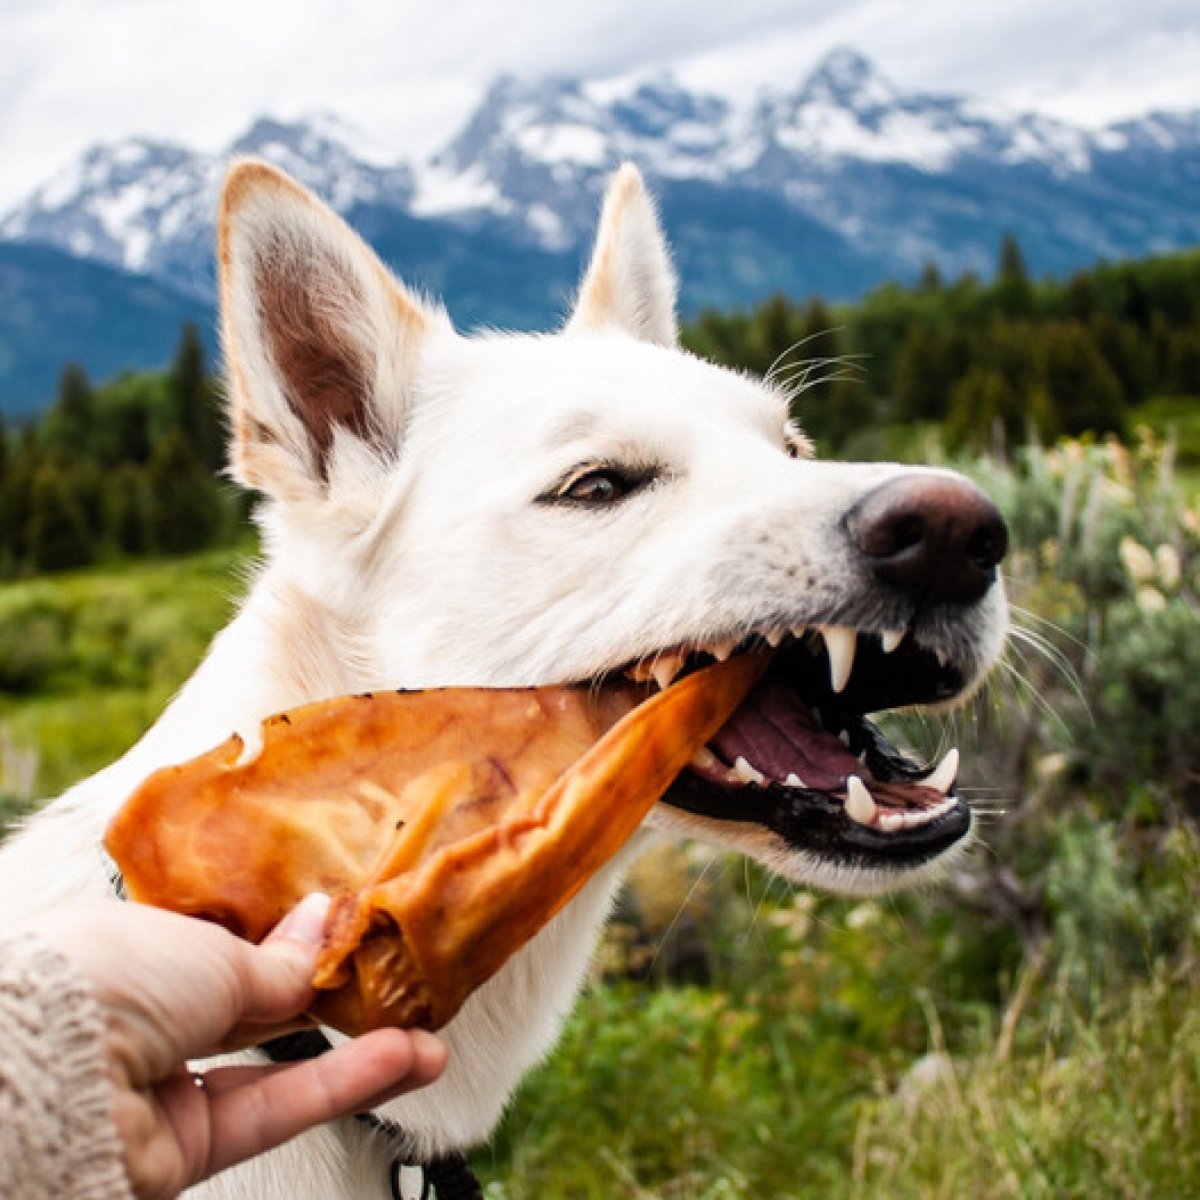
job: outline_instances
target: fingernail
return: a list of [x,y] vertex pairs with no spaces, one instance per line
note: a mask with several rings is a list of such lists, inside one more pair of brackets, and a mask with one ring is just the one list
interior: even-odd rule
[[272,938],[284,938],[311,947],[320,946],[326,919],[331,903],[331,898],[323,893],[315,892],[309,894],[293,909],[284,918],[273,932]]
[[435,1034],[424,1030],[415,1029],[408,1031],[412,1044],[414,1054],[421,1057],[426,1057],[430,1055],[444,1055],[446,1049],[442,1039]]

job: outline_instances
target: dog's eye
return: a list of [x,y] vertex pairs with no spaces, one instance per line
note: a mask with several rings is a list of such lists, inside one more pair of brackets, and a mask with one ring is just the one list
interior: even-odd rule
[[571,481],[559,494],[558,498],[591,504],[607,504],[621,500],[636,486],[637,482],[610,468],[591,470]]

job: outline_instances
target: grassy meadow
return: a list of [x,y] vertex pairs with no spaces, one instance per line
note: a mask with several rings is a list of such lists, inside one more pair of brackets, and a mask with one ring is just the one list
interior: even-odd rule
[[[962,781],[978,812],[979,843],[939,887],[866,901],[798,893],[743,862],[693,847],[665,847],[639,864],[561,1045],[524,1086],[492,1144],[474,1155],[493,1200],[868,1198],[1188,1197],[1200,1195],[1200,846],[1200,524],[1194,479],[1179,479],[1177,445],[1143,428],[1126,441],[1086,439],[963,463],[1003,506],[1015,539],[1005,570],[1018,626],[1007,660],[988,689],[947,723],[893,717],[889,731],[930,758],[949,743],[963,748]],[[170,697],[231,611],[252,552],[247,548],[129,562],[0,585],[0,812],[9,819],[122,752]]]

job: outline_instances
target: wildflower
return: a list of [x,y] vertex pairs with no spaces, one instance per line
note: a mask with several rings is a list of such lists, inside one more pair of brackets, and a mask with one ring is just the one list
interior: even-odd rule
[[1137,605],[1145,615],[1152,615],[1165,609],[1167,602],[1161,591],[1154,587],[1146,585],[1138,588],[1136,598]]
[[1179,588],[1182,577],[1181,563],[1178,553],[1172,545],[1164,543],[1158,546],[1155,552],[1159,580],[1164,590],[1168,592],[1173,592]]
[[1145,547],[1128,535],[1121,539],[1119,547],[1120,558],[1128,575],[1134,583],[1144,585],[1153,583],[1158,577],[1158,565],[1153,554]]

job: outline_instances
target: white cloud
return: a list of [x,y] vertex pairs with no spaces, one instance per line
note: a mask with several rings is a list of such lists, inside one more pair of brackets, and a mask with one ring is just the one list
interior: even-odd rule
[[1200,106],[1200,11],[1192,0],[1061,0],[1051,6],[1040,0],[839,0],[597,0],[581,6],[542,0],[201,0],[0,0],[0,208],[12,202],[87,144],[137,132],[217,149],[262,112],[288,116],[319,109],[341,113],[399,155],[422,155],[451,134],[489,79],[500,72],[608,75],[660,64],[747,96],[763,82],[798,82],[819,56],[837,43],[856,45],[904,87],[961,91],[1094,123],[1157,106]]

